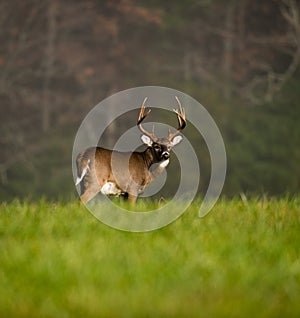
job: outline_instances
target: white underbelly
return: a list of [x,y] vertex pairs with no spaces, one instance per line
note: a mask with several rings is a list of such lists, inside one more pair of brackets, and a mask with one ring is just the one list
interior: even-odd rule
[[117,187],[115,183],[111,182],[108,182],[104,184],[101,189],[101,193],[105,195],[117,195],[117,196],[122,194],[122,191]]

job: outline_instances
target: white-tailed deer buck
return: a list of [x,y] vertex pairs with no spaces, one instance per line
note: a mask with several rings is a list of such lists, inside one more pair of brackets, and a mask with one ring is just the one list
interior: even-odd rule
[[175,97],[179,106],[179,110],[173,110],[177,115],[179,126],[177,130],[173,133],[169,133],[168,137],[158,138],[154,135],[154,126],[152,133],[147,132],[142,126],[142,121],[151,113],[151,108],[145,114],[145,105],[147,98],[145,98],[141,107],[137,122],[137,126],[143,134],[141,138],[144,144],[148,146],[144,152],[122,152],[114,151],[98,147],[91,147],[78,154],[76,161],[77,165],[77,178],[76,185],[80,184],[81,188],[81,200],[86,203],[100,192],[105,195],[122,195],[128,198],[131,203],[135,203],[138,195],[142,193],[147,185],[156,177],[161,174],[169,162],[171,148],[178,144],[184,138],[179,133],[185,128],[186,124],[185,112],[178,98],[179,97]]

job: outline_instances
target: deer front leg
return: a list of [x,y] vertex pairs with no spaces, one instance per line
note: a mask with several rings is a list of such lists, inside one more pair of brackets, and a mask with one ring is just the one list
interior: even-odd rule
[[136,203],[139,193],[142,193],[140,192],[141,186],[139,184],[135,183],[131,183],[128,190],[128,199],[130,203],[130,204],[134,205]]
[[135,204],[137,199],[137,195],[130,194],[128,195],[128,199],[130,203],[130,204],[134,205]]
[[132,206],[133,205],[136,203],[138,195],[138,191],[135,186],[133,187],[132,188],[132,184],[131,187],[128,192],[128,200]]

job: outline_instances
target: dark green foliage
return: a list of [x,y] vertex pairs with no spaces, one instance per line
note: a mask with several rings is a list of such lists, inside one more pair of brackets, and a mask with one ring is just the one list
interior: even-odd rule
[[281,194],[289,192],[294,193],[298,193],[300,186],[300,171],[299,167],[300,153],[299,143],[300,137],[300,109],[299,105],[300,95],[300,91],[296,88],[299,83],[298,77],[288,83],[275,101],[269,104],[248,108],[240,108],[236,113],[236,106],[234,107],[227,133],[225,133],[225,140],[229,160],[227,181],[225,191],[229,193],[235,193],[239,191],[247,191],[257,193]]

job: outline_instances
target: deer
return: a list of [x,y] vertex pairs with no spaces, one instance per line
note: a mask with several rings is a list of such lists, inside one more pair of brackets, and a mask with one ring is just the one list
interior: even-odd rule
[[79,153],[76,159],[77,171],[77,175],[76,186],[80,184],[81,192],[80,197],[83,202],[87,203],[99,193],[109,196],[122,196],[128,199],[131,204],[135,204],[138,197],[152,181],[162,173],[169,163],[171,149],[183,140],[183,136],[180,134],[186,126],[186,122],[185,111],[180,102],[179,98],[175,96],[179,109],[174,111],[177,116],[178,122],[178,127],[176,131],[171,133],[170,129],[167,137],[159,138],[154,135],[154,125],[151,134],[141,124],[150,113],[152,109],[148,109],[145,113],[147,97],[143,100],[137,120],[137,126],[142,133],[141,140],[147,147],[144,151],[140,152],[136,151],[132,152],[121,152],[100,147],[91,147]]

